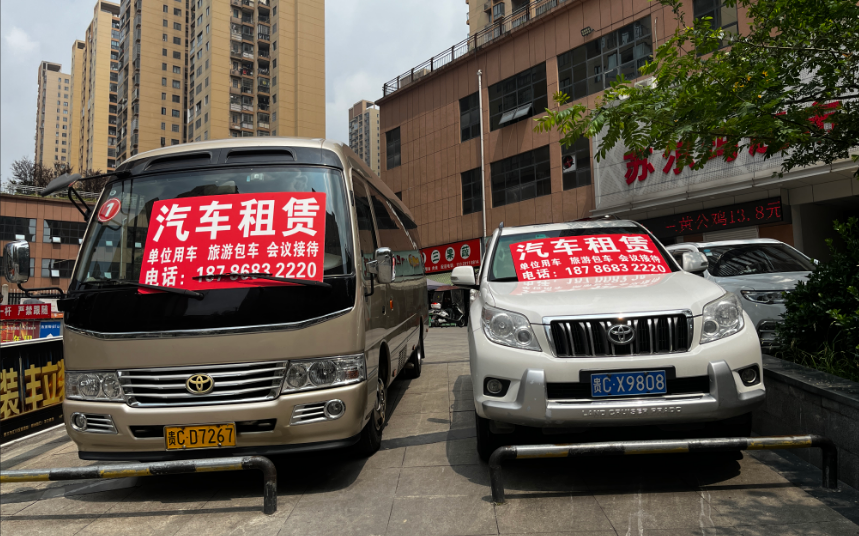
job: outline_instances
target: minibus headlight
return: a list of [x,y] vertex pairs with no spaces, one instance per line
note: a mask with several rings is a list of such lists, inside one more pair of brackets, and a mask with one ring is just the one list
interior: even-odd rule
[[116,372],[108,371],[89,371],[85,372],[65,372],[65,398],[75,400],[120,402],[124,401],[122,388]]
[[336,387],[358,383],[366,379],[366,372],[365,359],[363,353],[358,355],[328,358],[311,359],[290,361],[287,370],[282,392],[286,393]]

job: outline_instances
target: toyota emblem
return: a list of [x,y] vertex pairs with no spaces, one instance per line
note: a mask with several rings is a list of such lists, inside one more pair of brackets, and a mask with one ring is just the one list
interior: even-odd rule
[[186,388],[189,393],[197,395],[204,395],[210,393],[214,387],[214,380],[208,374],[195,374],[186,380]]
[[633,327],[627,324],[618,324],[610,327],[608,331],[608,337],[611,342],[616,345],[626,345],[631,343],[635,337],[635,331]]

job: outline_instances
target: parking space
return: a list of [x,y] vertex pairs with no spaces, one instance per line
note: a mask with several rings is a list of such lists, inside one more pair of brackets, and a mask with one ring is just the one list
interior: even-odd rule
[[[859,527],[841,514],[846,510],[795,485],[787,474],[747,454],[741,461],[673,456],[608,457],[571,460],[539,460],[511,463],[506,469],[507,503],[495,506],[491,503],[488,470],[476,454],[472,395],[465,328],[433,328],[427,339],[427,355],[421,379],[396,381],[391,390],[391,412],[381,451],[369,459],[356,459],[344,451],[275,458],[279,474],[278,511],[273,517],[261,514],[262,484],[258,473],[216,473],[97,481],[2,484],[0,491],[2,534],[157,534],[404,535],[560,534],[593,535],[758,535],[771,534],[858,535]],[[60,428],[2,448],[2,469],[91,465],[77,459],[76,449]]]

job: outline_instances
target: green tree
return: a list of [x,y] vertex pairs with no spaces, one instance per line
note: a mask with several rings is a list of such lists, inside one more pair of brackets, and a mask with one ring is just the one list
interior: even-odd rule
[[[748,32],[736,35],[712,28],[710,17],[688,24],[681,0],[657,0],[672,9],[678,28],[656,51],[653,59],[640,69],[641,81],[652,76],[652,82],[637,86],[620,76],[590,110],[585,104],[575,104],[537,119],[536,131],[559,130],[564,145],[572,145],[581,135],[592,138],[602,131],[603,138],[594,155],[600,159],[619,142],[638,155],[651,148],[668,152],[680,148],[678,166],[691,165],[697,170],[716,154],[716,141],[740,151],[755,145],[769,158],[784,151],[782,172],[819,162],[827,164],[850,157],[859,142],[859,7],[855,0],[727,0],[727,4],[745,7],[752,22]],[[562,105],[569,102],[569,96],[557,93],[554,100]],[[722,158],[730,158],[734,151],[726,150]]]

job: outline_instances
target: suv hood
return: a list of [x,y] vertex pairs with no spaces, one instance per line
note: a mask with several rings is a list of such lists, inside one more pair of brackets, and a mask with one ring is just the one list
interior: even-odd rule
[[701,315],[703,306],[725,294],[725,290],[699,276],[684,272],[676,272],[668,274],[644,275],[623,275],[599,277],[519,282],[484,282],[484,302],[499,308],[524,314],[532,324],[543,324],[543,317],[581,315],[614,315],[641,312],[654,312],[690,309],[695,316]]
[[726,277],[713,277],[713,281],[729,290],[741,288],[751,290],[790,290],[794,289],[798,281],[806,281],[811,272],[782,272],[780,273],[755,274]]

